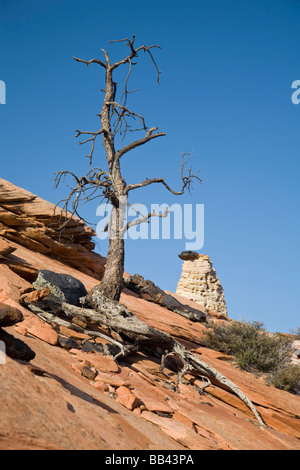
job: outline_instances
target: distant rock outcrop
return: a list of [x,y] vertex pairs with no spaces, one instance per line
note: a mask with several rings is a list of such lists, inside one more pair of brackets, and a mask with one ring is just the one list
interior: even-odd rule
[[206,310],[211,311],[223,316],[227,316],[227,309],[223,289],[209,256],[191,251],[183,251],[178,257],[183,260],[182,272],[181,277],[178,283],[176,293],[177,294],[187,298],[204,306]]

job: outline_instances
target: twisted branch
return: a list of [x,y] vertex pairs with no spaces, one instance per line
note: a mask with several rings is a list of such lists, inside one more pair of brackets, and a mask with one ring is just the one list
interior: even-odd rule
[[184,161],[184,156],[192,154],[183,153],[181,159],[181,169],[180,173],[182,182],[182,186],[180,191],[175,191],[165,182],[165,178],[157,178],[147,179],[140,183],[134,184],[129,184],[125,189],[126,194],[131,191],[135,189],[140,188],[156,183],[160,183],[164,185],[168,191],[175,195],[182,195],[186,188],[190,191],[192,188],[193,182],[195,181],[201,184],[201,180],[198,176],[198,171],[195,173],[192,172],[192,168],[187,168],[186,165],[188,161],[189,161],[191,157]]

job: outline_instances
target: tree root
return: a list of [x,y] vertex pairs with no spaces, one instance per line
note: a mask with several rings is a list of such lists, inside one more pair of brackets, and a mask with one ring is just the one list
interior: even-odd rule
[[90,330],[85,329],[59,317],[51,313],[45,311],[38,307],[37,307],[36,303],[30,302],[26,304],[27,308],[37,315],[41,319],[49,324],[53,323],[59,326],[63,326],[77,332],[86,334],[92,337],[99,337],[108,341],[112,344],[119,347],[121,351],[117,355],[118,357],[122,355],[123,356],[127,355],[129,352],[125,346],[121,343],[108,336],[96,331]]
[[[85,333],[92,337],[101,337],[120,349],[113,358],[117,360],[122,359],[136,351],[150,350],[157,355],[157,350],[161,351],[161,361],[160,372],[165,368],[167,357],[172,354],[180,358],[184,365],[178,373],[177,386],[181,383],[185,374],[190,371],[205,382],[200,388],[200,394],[212,383],[232,392],[241,399],[253,413],[260,425],[265,426],[264,422],[253,404],[237,385],[214,368],[189,351],[169,334],[148,325],[140,320],[122,304],[107,298],[95,291],[82,299],[82,308],[70,304],[47,298],[37,302],[29,302],[23,301],[27,307],[45,322],[65,326],[76,331]],[[111,332],[117,333],[119,341],[97,331],[84,329],[71,322],[74,317],[88,323],[93,323],[101,327],[105,327]],[[60,318],[59,314],[67,319]]]

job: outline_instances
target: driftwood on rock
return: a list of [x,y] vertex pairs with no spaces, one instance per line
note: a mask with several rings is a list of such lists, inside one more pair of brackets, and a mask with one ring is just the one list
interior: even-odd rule
[[[83,332],[93,337],[102,337],[118,348],[115,359],[123,358],[135,351],[151,350],[156,355],[159,350],[161,357],[161,372],[164,368],[167,356],[172,354],[180,358],[183,363],[183,368],[179,371],[178,378],[179,383],[187,372],[197,375],[204,380],[202,391],[211,383],[226,389],[238,396],[250,409],[260,424],[264,425],[263,420],[252,403],[245,395],[239,387],[213,367],[189,351],[169,334],[148,325],[140,320],[122,304],[104,297],[95,290],[82,299],[82,308],[49,297],[37,302],[29,302],[23,301],[28,308],[46,322],[66,326],[76,331]],[[95,324],[109,332],[106,335],[97,331],[82,328],[71,322],[74,318],[79,319],[88,324]],[[118,340],[111,336],[117,336]]]

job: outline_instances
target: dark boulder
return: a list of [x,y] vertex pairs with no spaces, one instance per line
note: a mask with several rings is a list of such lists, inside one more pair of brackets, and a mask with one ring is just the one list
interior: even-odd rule
[[0,329],[0,339],[5,345],[5,354],[11,358],[21,360],[28,362],[35,358],[35,353],[27,344],[8,333],[1,328]]
[[18,309],[0,302],[0,327],[4,327],[11,326],[24,320],[22,312]]
[[77,342],[77,341],[71,338],[65,336],[59,335],[58,338],[58,344],[63,348],[67,350],[74,349],[80,349],[80,347]]
[[40,270],[37,278],[32,285],[37,289],[41,289],[48,288],[54,296],[58,298],[61,302],[65,302],[73,305],[80,306],[79,298],[87,296],[87,292],[82,282],[70,275],[66,274],[62,274],[53,272],[49,270]]

